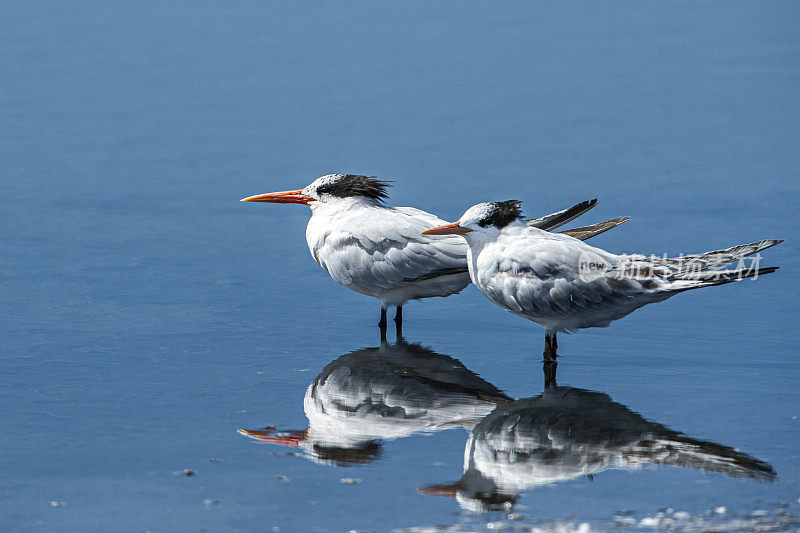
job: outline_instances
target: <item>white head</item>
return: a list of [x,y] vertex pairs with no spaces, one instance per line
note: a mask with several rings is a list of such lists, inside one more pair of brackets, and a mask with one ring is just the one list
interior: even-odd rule
[[425,235],[439,235],[456,234],[464,236],[469,240],[481,236],[489,236],[496,235],[504,228],[519,221],[522,217],[520,206],[521,201],[509,200],[508,201],[483,203],[472,206],[465,212],[457,222],[431,228],[421,233]]
[[322,203],[331,202],[346,198],[358,198],[377,203],[383,202],[387,197],[385,190],[389,186],[389,182],[366,176],[350,174],[329,174],[316,179],[303,189],[277,192],[258,195],[245,198],[241,201],[252,202],[289,203],[298,203],[312,206],[316,202]]

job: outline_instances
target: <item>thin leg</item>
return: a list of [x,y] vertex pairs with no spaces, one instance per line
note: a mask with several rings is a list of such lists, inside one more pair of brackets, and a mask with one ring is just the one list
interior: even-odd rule
[[396,328],[396,336],[399,340],[402,336],[402,320],[403,322],[402,313],[402,305],[397,306],[396,314],[394,319]]
[[556,377],[557,367],[557,337],[555,331],[546,331],[545,336],[545,343],[543,369],[545,385],[545,389],[548,389],[557,387]]
[[557,341],[556,332],[546,331],[545,336],[545,347],[543,355],[545,361],[550,360],[556,361],[557,357],[557,348],[558,346]]
[[379,325],[380,336],[380,340],[381,344],[385,344],[387,341],[387,328],[385,324],[383,325]]
[[380,332],[381,344],[387,343],[387,309],[382,306],[381,309],[381,313],[380,320],[378,324]]
[[557,387],[556,375],[557,373],[557,363],[555,359],[547,360],[543,361],[544,387],[546,389],[553,389]]

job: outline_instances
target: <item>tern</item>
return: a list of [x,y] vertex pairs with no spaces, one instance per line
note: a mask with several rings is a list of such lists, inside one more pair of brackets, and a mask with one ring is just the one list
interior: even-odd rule
[[626,406],[616,402],[605,393],[569,387],[555,387],[538,396],[501,404],[472,429],[465,448],[463,476],[455,483],[428,486],[419,490],[426,494],[455,497],[464,508],[473,511],[486,511],[514,503],[524,490],[583,477],[590,479],[609,469],[637,470],[662,465],[700,470],[763,482],[773,482],[777,475],[772,465],[731,447],[690,437],[663,425],[646,419]]
[[[592,327],[604,327],[647,304],[662,301],[686,290],[723,284],[776,271],[780,267],[743,267],[743,258],[780,243],[783,240],[772,239],[699,254],[672,258],[638,255],[617,255],[587,244],[568,235],[551,233],[526,224],[523,220],[519,200],[476,204],[467,210],[457,222],[437,226],[423,231],[423,235],[461,235],[468,245],[468,267],[472,282],[489,300],[507,311],[543,325],[545,329],[544,360],[556,363],[557,333]],[[740,261],[735,269],[720,269],[735,261]]]
[[[260,194],[241,199],[245,202],[293,203],[309,206],[312,212],[306,231],[307,244],[314,260],[337,282],[352,290],[379,299],[381,306],[380,327],[385,330],[387,308],[393,306],[397,309],[395,321],[400,332],[402,325],[402,307],[407,301],[432,297],[444,297],[461,292],[470,282],[467,264],[467,246],[460,237],[432,238],[419,235],[423,229],[446,222],[434,215],[411,207],[392,207],[385,204],[389,182],[367,176],[350,174],[328,174],[317,179],[303,189]],[[554,230],[596,206],[596,198],[541,218],[526,221],[530,226],[545,230]],[[587,239],[626,222],[628,217],[619,218],[567,231],[576,238]]]
[[400,338],[395,344],[382,343],[380,347],[359,349],[344,355],[329,363],[307,388],[303,404],[309,427],[303,430],[280,430],[273,425],[257,430],[240,429],[239,433],[260,441],[299,449],[312,461],[343,466],[368,462],[378,457],[382,443],[420,433],[430,433],[460,427],[470,430],[496,407],[512,400],[493,385],[472,372],[457,359]]

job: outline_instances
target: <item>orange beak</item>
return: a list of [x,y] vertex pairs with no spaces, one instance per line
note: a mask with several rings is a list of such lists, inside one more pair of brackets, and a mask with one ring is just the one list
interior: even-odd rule
[[314,197],[302,194],[302,190],[292,190],[288,191],[285,191],[256,195],[244,198],[240,201],[247,202],[287,203],[295,203],[307,205],[310,201],[315,201]]
[[421,232],[422,235],[465,235],[473,230],[459,226],[459,222],[454,222],[452,223],[442,225],[427,229]]

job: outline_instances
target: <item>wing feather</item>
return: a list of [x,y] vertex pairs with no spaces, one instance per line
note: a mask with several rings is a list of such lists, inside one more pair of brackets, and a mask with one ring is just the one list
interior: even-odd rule
[[597,205],[597,198],[591,200],[582,202],[571,207],[536,219],[525,220],[527,225],[541,229],[551,231],[577,218]]
[[[638,306],[634,299],[646,292],[638,279],[619,277],[619,271],[603,272],[596,277],[582,276],[579,267],[582,254],[589,252],[596,254],[613,266],[624,258],[590,246],[569,236],[554,234],[532,228],[525,228],[506,239],[501,237],[487,253],[481,253],[478,258],[479,288],[496,303],[510,311],[542,322],[555,324],[579,322],[593,310],[597,311],[601,325],[626,314]],[[567,329],[579,326],[563,326]]]
[[562,231],[559,233],[571,236],[580,240],[584,241],[594,237],[629,221],[630,217],[625,216],[594,224]]
[[336,221],[336,230],[330,230],[315,239],[308,239],[312,254],[320,265],[338,282],[364,292],[375,295],[384,291],[445,275],[466,272],[466,243],[459,236],[441,237],[428,237],[419,234],[423,230],[446,222],[431,214],[414,208],[395,208],[377,206],[348,213]]

